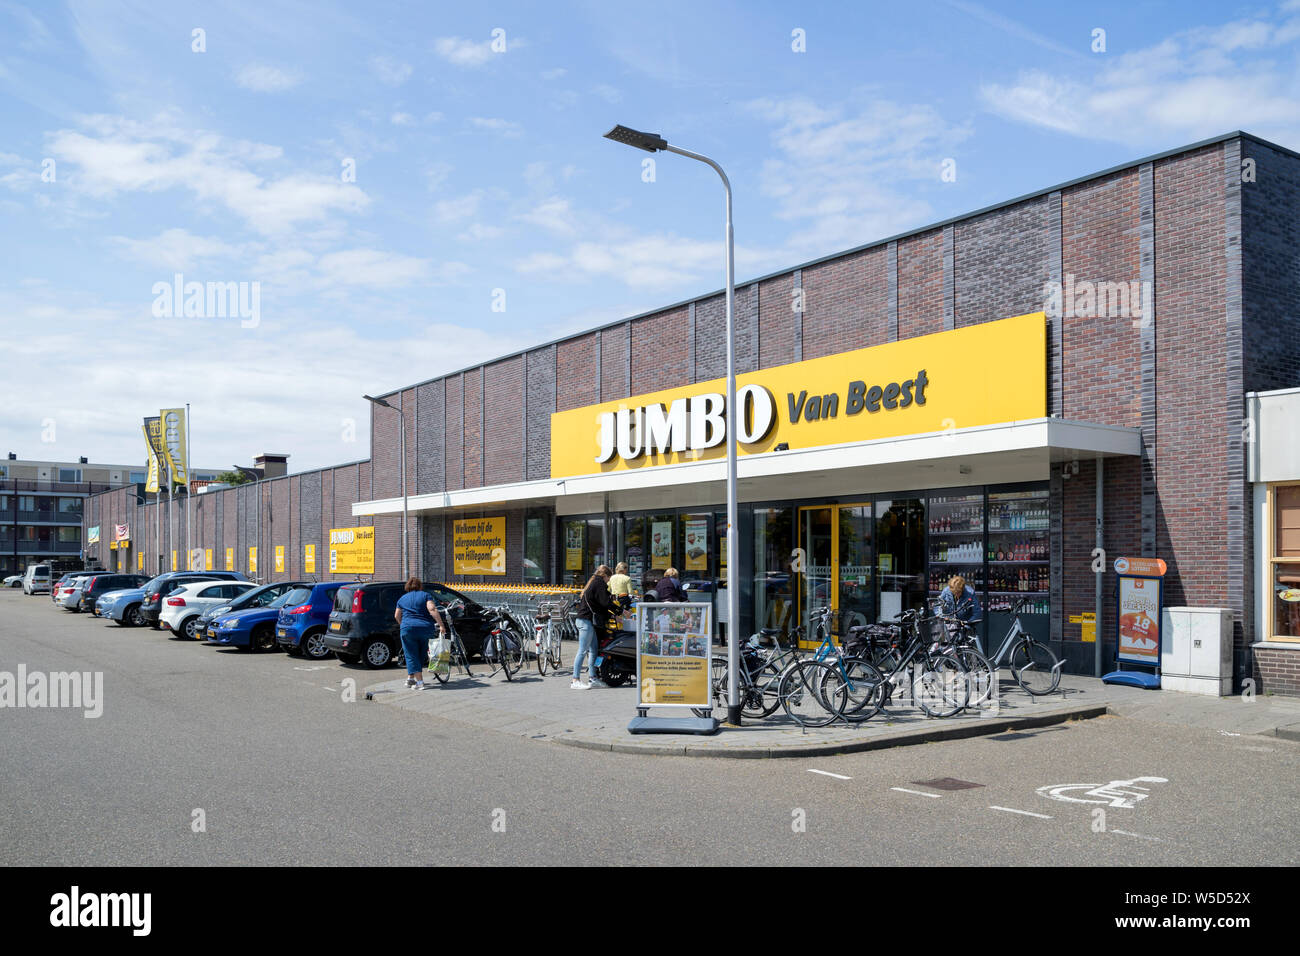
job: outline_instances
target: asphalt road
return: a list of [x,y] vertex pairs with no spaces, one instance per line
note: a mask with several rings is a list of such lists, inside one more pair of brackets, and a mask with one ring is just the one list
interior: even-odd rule
[[[0,708],[0,865],[479,864],[766,864],[1294,865],[1300,845],[1300,744],[1108,717],[1015,734],[816,759],[742,760],[627,755],[586,751],[478,729],[363,701],[362,688],[394,673],[195,645],[149,629],[128,629],[53,608],[47,596],[26,597],[16,590],[0,592],[0,672],[102,671],[104,713],[96,719],[72,709]],[[1106,793],[1086,791],[1141,776],[1163,778]],[[950,777],[980,786],[948,791],[923,782]],[[356,679],[359,701],[343,701],[343,680]],[[1070,802],[1038,790],[1080,784],[1058,793]],[[196,811],[201,811],[205,829],[195,833]]]

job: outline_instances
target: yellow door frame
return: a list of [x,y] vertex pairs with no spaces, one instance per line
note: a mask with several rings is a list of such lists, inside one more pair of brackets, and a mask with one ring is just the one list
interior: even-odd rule
[[[801,544],[804,538],[804,512],[830,510],[831,548],[829,559],[829,598],[832,609],[832,640],[837,646],[840,642],[834,632],[835,624],[838,620],[840,587],[839,516],[840,509],[864,507],[868,509],[870,519],[874,521],[873,501],[866,501],[814,504],[797,507],[797,523]],[[806,580],[801,580],[795,591],[798,623],[802,625],[805,621],[804,609]],[[820,644],[815,640],[800,640],[799,649],[814,649]],[[811,565],[812,557],[805,548],[803,577],[806,578],[807,570]],[[873,588],[875,584],[874,570],[872,576]]]

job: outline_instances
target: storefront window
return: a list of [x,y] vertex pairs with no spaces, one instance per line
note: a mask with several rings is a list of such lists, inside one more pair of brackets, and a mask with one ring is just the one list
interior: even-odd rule
[[877,531],[879,596],[879,621],[892,622],[897,614],[908,609],[919,609],[924,606],[927,595],[925,574],[926,508],[924,499],[916,498],[878,499],[875,505]]
[[631,579],[633,591],[644,593],[643,582],[647,568],[646,557],[646,520],[642,517],[631,517],[624,520],[623,533],[624,548],[621,558],[628,564],[628,574]]
[[582,520],[565,520],[564,525],[564,582],[572,586],[582,586],[586,580],[583,574],[587,523]]
[[588,559],[585,570],[587,577],[594,573],[597,567],[606,563],[605,548],[605,533],[604,520],[603,516],[587,520],[587,555]]
[[543,582],[546,578],[546,517],[526,517],[525,528],[525,543],[524,582]]
[[650,555],[648,572],[646,578],[649,587],[653,587],[663,575],[665,570],[675,566],[673,548],[675,515],[669,513],[653,515],[647,519],[647,527]]
[[1272,571],[1270,613],[1270,635],[1274,640],[1300,641],[1300,485],[1276,485],[1271,487],[1270,496],[1274,512],[1271,561]]
[[713,521],[714,532],[713,537],[714,566],[716,570],[717,588],[727,588],[727,516],[725,512],[714,512]]
[[780,628],[786,637],[795,622],[793,580],[790,563],[793,546],[793,508],[755,508],[753,512],[754,598],[754,619],[756,627]]

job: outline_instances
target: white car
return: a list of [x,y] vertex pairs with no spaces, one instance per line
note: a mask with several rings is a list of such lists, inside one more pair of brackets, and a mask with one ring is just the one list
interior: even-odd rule
[[3,586],[8,588],[21,587],[23,580],[23,575],[12,575],[5,578],[3,582]]
[[58,604],[64,608],[76,612],[80,612],[80,602],[84,585],[93,575],[87,574],[74,577],[68,582],[62,586],[56,599]]
[[199,640],[198,620],[203,611],[217,605],[227,603],[255,586],[253,582],[222,580],[208,580],[189,583],[176,589],[163,599],[159,615],[159,624],[161,628],[194,640]]

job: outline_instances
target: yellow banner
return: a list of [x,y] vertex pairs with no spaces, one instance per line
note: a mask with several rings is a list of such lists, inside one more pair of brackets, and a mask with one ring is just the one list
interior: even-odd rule
[[204,549],[204,569],[208,571],[214,570],[214,552],[212,548]]
[[229,547],[225,549],[225,570],[230,571],[235,571],[234,547]]
[[285,548],[281,545],[277,545],[274,551],[274,568],[277,573],[283,573],[285,569]]
[[144,562],[145,556],[142,551],[137,553],[137,572],[143,571],[144,567]]
[[329,529],[329,571],[341,573],[374,574],[374,527],[348,528]]
[[[1040,418],[1046,416],[1046,318],[1039,312],[738,375],[737,386],[744,414],[738,417],[737,441],[739,455],[770,452],[781,442],[793,450]],[[551,417],[551,476],[562,477],[725,458],[728,417],[724,410],[725,378],[555,413]]]
[[148,465],[146,485],[146,492],[159,492],[159,464],[151,434],[151,423],[158,419],[145,418],[142,427],[146,442],[148,453]]
[[257,573],[257,546],[250,546],[248,549],[248,569],[249,573]]
[[505,527],[506,521],[504,516],[456,520],[453,524],[453,573],[457,575],[506,575]]
[[171,570],[174,571],[178,570],[178,553],[176,550],[172,550],[171,555]]
[[308,574],[314,574],[316,571],[316,550],[315,545],[304,545],[304,571]]
[[188,469],[185,415],[185,408],[163,409],[160,414],[162,422],[164,449],[170,467],[173,483],[187,485],[189,480]]

